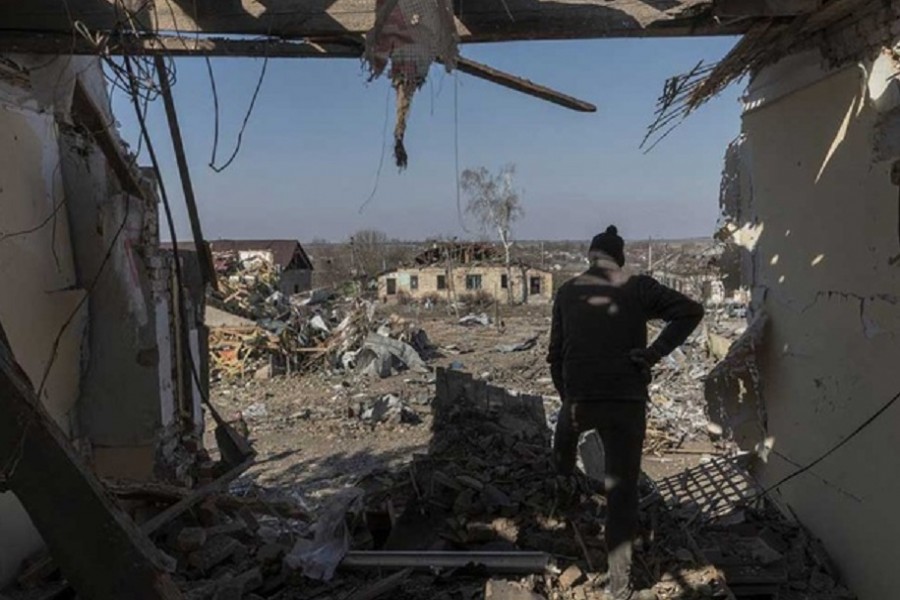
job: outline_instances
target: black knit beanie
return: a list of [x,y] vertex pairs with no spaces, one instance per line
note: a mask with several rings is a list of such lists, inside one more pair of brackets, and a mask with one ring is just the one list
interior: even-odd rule
[[590,252],[600,251],[612,257],[621,268],[625,263],[624,248],[624,240],[618,234],[617,228],[613,225],[610,225],[605,232],[597,235],[593,237],[590,247]]

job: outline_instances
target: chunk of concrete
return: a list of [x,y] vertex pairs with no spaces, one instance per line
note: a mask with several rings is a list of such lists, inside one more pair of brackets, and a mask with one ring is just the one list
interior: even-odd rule
[[539,595],[516,584],[505,580],[491,579],[486,583],[484,596],[486,600],[545,600],[543,596]]
[[581,569],[576,565],[570,565],[560,576],[558,580],[560,585],[564,590],[568,590],[579,583],[583,579],[584,575]]

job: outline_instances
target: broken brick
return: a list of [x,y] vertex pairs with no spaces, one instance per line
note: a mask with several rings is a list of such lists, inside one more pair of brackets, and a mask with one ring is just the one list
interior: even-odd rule
[[582,571],[578,566],[573,564],[564,571],[559,577],[559,584],[564,590],[568,590],[581,581],[584,575]]
[[527,590],[511,582],[502,580],[492,579],[487,582],[485,587],[484,596],[485,600],[544,600],[544,597],[529,590]]

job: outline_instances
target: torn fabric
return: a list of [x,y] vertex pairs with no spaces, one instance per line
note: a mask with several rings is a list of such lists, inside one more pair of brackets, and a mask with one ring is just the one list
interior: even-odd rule
[[451,0],[378,0],[376,4],[376,24],[366,37],[365,59],[370,69],[370,81],[381,76],[390,62],[390,76],[396,95],[396,114],[394,155],[397,166],[402,169],[407,166],[408,157],[404,144],[404,136],[414,94],[424,84],[431,64],[436,60],[441,60],[448,72],[455,67],[458,55],[458,38],[453,19],[453,10]]

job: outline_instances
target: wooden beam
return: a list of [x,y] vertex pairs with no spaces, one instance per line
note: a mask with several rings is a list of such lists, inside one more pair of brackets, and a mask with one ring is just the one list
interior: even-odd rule
[[523,78],[500,71],[472,60],[460,57],[457,63],[457,68],[462,72],[491,82],[525,94],[530,95],[567,108],[581,112],[596,112],[597,108],[592,104],[535,83]]
[[[203,234],[189,169],[171,89],[164,57],[157,54],[154,59],[161,91],[179,173],[184,197],[186,204],[195,247],[200,265],[201,274],[205,284],[209,285],[214,290],[218,291],[218,281],[210,249]],[[173,239],[173,247],[177,247],[177,241]]]
[[822,0],[715,0],[714,9],[715,16],[723,18],[745,18],[750,17],[754,18],[769,17],[791,17],[815,12],[822,7]]
[[222,474],[219,478],[192,491],[186,496],[141,525],[141,530],[148,535],[153,533],[191,508],[213,494],[227,490],[228,485],[255,463],[252,457],[241,464]]
[[[71,32],[76,21],[92,32],[110,32],[133,26],[148,32],[264,35],[288,38],[361,36],[375,26],[375,0],[231,0],[227,2],[211,0],[29,0],[0,3],[0,31],[21,32]],[[462,43],[519,39],[567,39],[612,37],[717,35],[740,33],[746,25],[723,27],[712,20],[712,0],[485,0],[459,4],[456,14],[457,29]]]
[[101,600],[132,598],[143,600],[177,600],[183,597],[167,573],[151,559],[158,553],[150,541],[110,498],[92,472],[82,464],[63,433],[42,407],[27,377],[0,336],[0,480],[22,503],[65,576],[80,597]]

